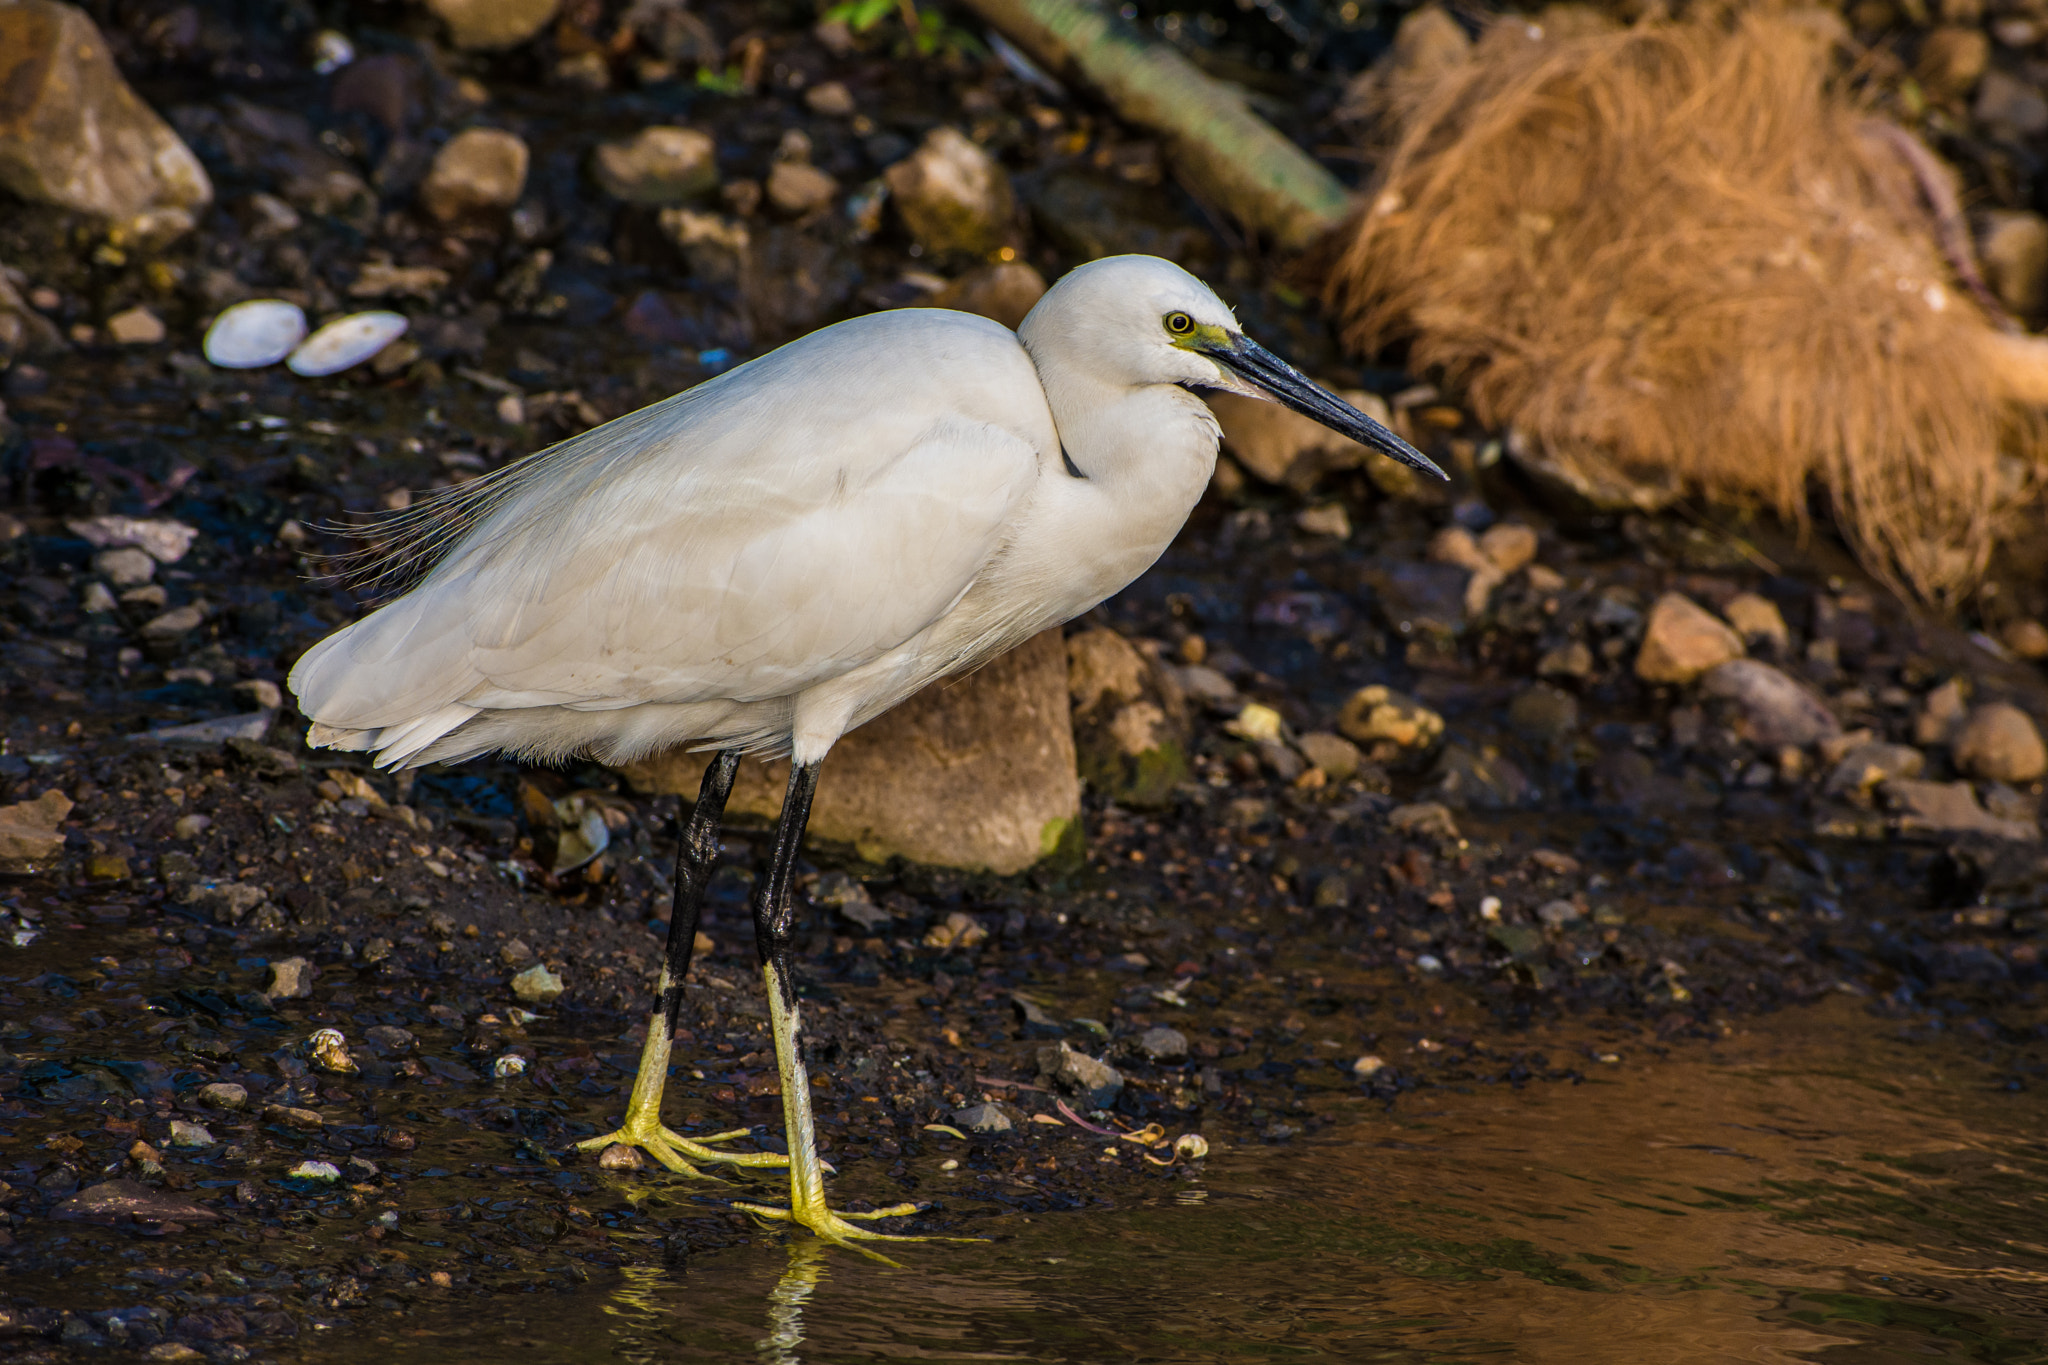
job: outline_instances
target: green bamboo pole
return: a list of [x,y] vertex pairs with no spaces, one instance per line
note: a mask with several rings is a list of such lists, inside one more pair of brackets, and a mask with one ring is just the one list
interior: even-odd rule
[[1207,75],[1171,47],[1147,37],[1110,10],[1084,0],[964,0],[970,9],[1047,70],[1070,82],[1078,80],[1098,91],[1124,120],[1161,136],[1173,167],[1190,190],[1286,250],[1301,250],[1342,220],[1352,207],[1343,184],[1249,108],[1241,89]]

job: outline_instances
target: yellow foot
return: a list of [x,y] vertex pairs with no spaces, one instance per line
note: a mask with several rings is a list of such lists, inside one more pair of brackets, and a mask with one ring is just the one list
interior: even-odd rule
[[777,1153],[733,1153],[718,1150],[706,1144],[730,1141],[749,1136],[749,1129],[730,1130],[694,1140],[679,1135],[658,1122],[637,1123],[630,1121],[620,1130],[577,1144],[577,1151],[601,1151],[615,1143],[640,1148],[673,1172],[693,1176],[703,1175],[691,1162],[721,1163],[745,1167],[787,1167],[789,1158]]
[[893,1234],[875,1231],[858,1225],[854,1220],[867,1221],[913,1215],[929,1206],[906,1203],[866,1212],[839,1213],[821,1204],[796,1210],[735,1201],[731,1207],[768,1220],[796,1223],[808,1229],[821,1240],[852,1249],[891,1265],[899,1263],[857,1244],[864,1242],[982,1241],[986,1239],[963,1237]]

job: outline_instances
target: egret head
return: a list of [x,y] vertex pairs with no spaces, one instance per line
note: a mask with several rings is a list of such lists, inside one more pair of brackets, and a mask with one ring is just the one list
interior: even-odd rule
[[1326,390],[1242,333],[1231,310],[1211,289],[1179,266],[1157,257],[1127,254],[1086,263],[1060,279],[1019,326],[1019,336],[1043,369],[1050,350],[1057,350],[1060,363],[1081,366],[1094,376],[1133,386],[1160,384],[1219,389],[1280,403],[1399,462],[1445,477],[1434,463],[1388,429]]

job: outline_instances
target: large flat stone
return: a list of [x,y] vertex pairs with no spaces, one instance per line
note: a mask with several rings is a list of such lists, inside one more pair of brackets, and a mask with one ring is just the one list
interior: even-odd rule
[[[1008,874],[1072,846],[1078,830],[1079,786],[1069,711],[1066,649],[1057,629],[1042,634],[965,678],[936,683],[894,710],[841,739],[823,765],[809,827],[811,839],[846,846],[873,862],[899,856],[920,863]],[[765,822],[778,816],[788,775],[788,763],[743,763],[727,813],[732,819]],[[637,789],[695,797],[707,759],[703,754],[671,752],[631,765],[624,773]]]
[[82,10],[50,0],[20,0],[0,6],[0,185],[22,198],[117,220],[132,220],[153,210],[195,210],[212,202],[213,188],[200,162],[166,123],[135,94],[119,72],[97,27]]

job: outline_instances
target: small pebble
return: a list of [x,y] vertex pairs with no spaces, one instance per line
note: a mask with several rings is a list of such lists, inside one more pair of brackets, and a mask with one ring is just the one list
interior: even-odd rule
[[955,1110],[952,1116],[954,1123],[960,1128],[969,1132],[986,1134],[1012,1131],[1014,1124],[1008,1115],[998,1106],[992,1103],[983,1103]]
[[211,1108],[232,1111],[246,1109],[248,1102],[248,1091],[242,1085],[226,1082],[214,1082],[203,1087],[199,1093],[200,1103]]
[[1173,1149],[1176,1157],[1191,1161],[1202,1160],[1209,1155],[1210,1147],[1204,1136],[1198,1133],[1186,1133],[1179,1136],[1175,1141]]
[[355,1075],[360,1069],[349,1053],[345,1037],[339,1029],[323,1028],[314,1032],[308,1039],[306,1045],[307,1053],[313,1065],[320,1070],[339,1075]]
[[646,1163],[638,1149],[627,1144],[615,1143],[606,1147],[600,1155],[598,1163],[601,1169],[616,1171],[637,1171],[645,1169]]
[[1166,1026],[1156,1026],[1145,1031],[1138,1040],[1139,1051],[1150,1060],[1162,1063],[1176,1063],[1186,1060],[1189,1054],[1189,1041],[1181,1031]]
[[111,339],[120,345],[143,345],[161,343],[167,334],[165,323],[146,307],[135,307],[116,314],[107,320],[106,328]]
[[308,1160],[300,1163],[286,1173],[287,1178],[324,1182],[338,1182],[341,1178],[341,1171],[332,1163],[316,1160]]
[[181,1148],[195,1148],[213,1145],[216,1140],[207,1128],[200,1124],[184,1120],[173,1119],[170,1123],[170,1145]]
[[561,997],[565,990],[564,981],[543,964],[538,964],[515,975],[509,983],[515,997],[528,1004],[547,1005]]

